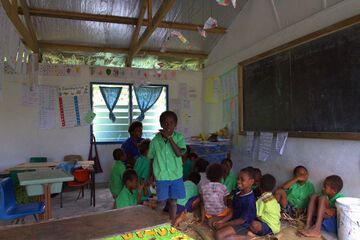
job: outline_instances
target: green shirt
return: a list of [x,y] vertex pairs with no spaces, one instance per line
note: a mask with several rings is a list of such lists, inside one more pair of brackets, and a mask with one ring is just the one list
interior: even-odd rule
[[257,217],[262,221],[266,223],[271,229],[274,235],[281,231],[280,230],[280,206],[276,199],[274,197],[271,192],[266,192],[261,195],[261,196],[256,202],[256,207]]
[[191,172],[192,170],[192,163],[191,159],[187,158],[184,164],[183,165],[183,178],[186,180]]
[[134,206],[138,204],[137,197],[138,193],[137,190],[130,191],[127,187],[123,187],[116,199],[116,208],[122,208],[130,206]]
[[345,196],[341,193],[339,192],[335,194],[334,197],[333,196],[330,200],[328,197],[329,203],[331,208],[335,208],[335,204],[336,200],[337,199]]
[[[164,140],[161,134],[158,134],[151,140],[148,155],[148,159],[153,159],[153,169],[154,175],[156,180],[160,181],[165,180],[176,180],[182,178],[183,174],[182,162],[182,158],[175,155],[170,142]],[[182,151],[184,154],[186,150],[186,146],[184,138],[182,134],[173,131],[172,138],[175,143]]]
[[297,182],[292,185],[287,191],[287,195],[288,201],[290,204],[296,208],[307,208],[311,197],[315,191],[314,185],[309,181],[307,181],[302,185]]
[[138,176],[139,182],[142,180],[146,181],[147,180],[149,176],[150,166],[150,159],[146,158],[148,157],[141,155],[136,159],[135,167],[134,165],[134,170],[135,170]]
[[191,198],[199,195],[198,186],[191,181],[185,181],[184,184],[185,189],[186,197],[182,199],[179,199],[177,200],[177,204],[180,205],[185,206],[189,199]]
[[237,180],[233,172],[231,170],[225,180],[222,177],[221,182],[221,183],[225,185],[229,193],[230,193],[236,188],[237,184]]
[[119,160],[116,160],[112,167],[111,172],[109,185],[110,191],[113,196],[117,196],[123,188],[124,184],[123,183],[122,176],[126,169],[126,168],[123,162]]

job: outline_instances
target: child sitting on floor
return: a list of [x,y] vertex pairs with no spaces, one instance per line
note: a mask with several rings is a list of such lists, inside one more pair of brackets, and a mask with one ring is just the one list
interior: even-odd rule
[[249,227],[251,223],[256,217],[256,201],[255,196],[252,190],[252,186],[254,183],[255,173],[253,167],[248,167],[241,170],[238,177],[238,188],[241,190],[234,193],[232,207],[229,215],[224,218],[214,222],[213,226],[217,229],[216,234],[216,239],[221,240],[234,237],[239,237],[236,235],[246,235]]
[[142,184],[138,186],[138,177],[135,171],[131,169],[124,171],[123,178],[123,182],[124,186],[122,190],[120,192],[116,199],[116,208],[122,208],[139,204],[141,201],[141,193],[144,187],[144,183],[142,181]]
[[209,162],[201,158],[195,162],[194,169],[194,171],[198,172],[200,174],[201,178],[199,183],[198,185],[200,190],[202,188],[200,187],[210,182],[206,175],[206,171],[208,166],[209,166]]
[[229,158],[227,158],[223,160],[222,165],[223,173],[223,177],[221,183],[225,185],[229,193],[231,193],[236,188],[237,182],[236,178],[232,170],[232,168],[233,164],[231,159]]
[[206,171],[206,175],[210,182],[207,183],[201,186],[200,190],[202,201],[201,216],[201,220],[204,221],[207,219],[209,220],[209,225],[211,226],[213,222],[218,221],[225,217],[229,214],[229,210],[226,206],[226,198],[229,194],[226,188],[226,186],[220,183],[223,174],[222,169],[220,164],[211,164]]
[[255,180],[254,184],[252,188],[256,198],[259,198],[261,194],[260,190],[259,188],[262,176],[262,173],[260,169],[258,168],[254,168],[255,174]]
[[182,156],[183,160],[183,177],[184,181],[188,178],[189,174],[193,171],[193,166],[195,162],[198,158],[197,154],[193,153],[190,153],[190,147],[187,146],[187,153]]
[[113,157],[115,161],[115,162],[112,167],[110,175],[109,189],[115,201],[122,188],[124,187],[122,177],[126,169],[125,163],[127,158],[125,153],[122,149],[118,148],[113,151]]
[[283,213],[290,215],[291,217],[295,217],[298,212],[303,212],[308,205],[310,198],[315,191],[314,185],[308,180],[309,175],[307,169],[303,166],[296,166],[293,172],[294,177],[290,180],[282,185],[275,193],[275,197],[280,204]]
[[[299,231],[299,235],[309,237],[321,237],[321,230],[333,233],[337,233],[337,224],[335,200],[344,196],[340,192],[343,186],[343,182],[340,176],[335,175],[331,175],[326,178],[323,184],[322,194],[318,194],[314,193],[311,198],[307,211],[307,215],[306,224],[304,229]],[[313,223],[313,217],[317,216],[316,217],[315,224],[311,227]]]
[[248,236],[252,237],[259,236],[264,236],[270,234],[277,234],[280,230],[280,205],[274,197],[272,192],[276,184],[276,180],[273,176],[269,174],[265,174],[261,179],[259,186],[259,191],[260,189],[261,194],[260,198],[256,202],[256,213],[258,220],[254,220],[251,224],[249,229]]

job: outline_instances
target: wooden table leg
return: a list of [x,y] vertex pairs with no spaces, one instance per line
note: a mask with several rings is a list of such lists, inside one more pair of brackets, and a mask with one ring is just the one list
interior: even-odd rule
[[52,214],[51,197],[51,184],[44,184],[43,187],[44,191],[45,209],[45,220],[51,219],[52,218]]

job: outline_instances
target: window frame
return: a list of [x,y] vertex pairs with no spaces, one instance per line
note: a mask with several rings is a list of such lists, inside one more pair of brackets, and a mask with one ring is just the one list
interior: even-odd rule
[[[90,102],[91,112],[93,109],[93,85],[125,85],[129,86],[130,89],[129,94],[129,119],[130,125],[133,121],[133,89],[134,85],[133,83],[113,82],[90,82]],[[166,110],[169,110],[169,85],[167,84],[149,84],[145,86],[152,86],[156,87],[157,86],[164,87],[166,92]],[[120,141],[104,142],[96,142],[96,144],[101,145],[108,145],[121,144],[123,143],[127,140],[125,139]],[[92,140],[93,130],[93,124],[91,124],[90,127],[90,134],[89,139],[91,144]]]

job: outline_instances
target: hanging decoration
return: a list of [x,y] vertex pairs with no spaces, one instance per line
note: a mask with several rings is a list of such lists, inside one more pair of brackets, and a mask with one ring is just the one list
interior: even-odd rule
[[229,4],[229,0],[216,0],[217,3],[222,6],[228,6]]
[[117,103],[121,93],[122,89],[122,87],[100,87],[100,91],[102,95],[106,105],[109,111],[109,119],[113,121],[111,122],[115,122],[116,118],[114,113],[113,112],[114,109]]
[[39,66],[39,75],[42,76],[60,76],[77,77],[81,76],[81,67],[77,65],[68,65],[54,64],[50,64],[40,63]]
[[217,20],[211,17],[209,17],[204,24],[203,28],[198,27],[198,31],[200,35],[204,38],[206,38],[206,30],[212,29],[217,27],[218,25]]

